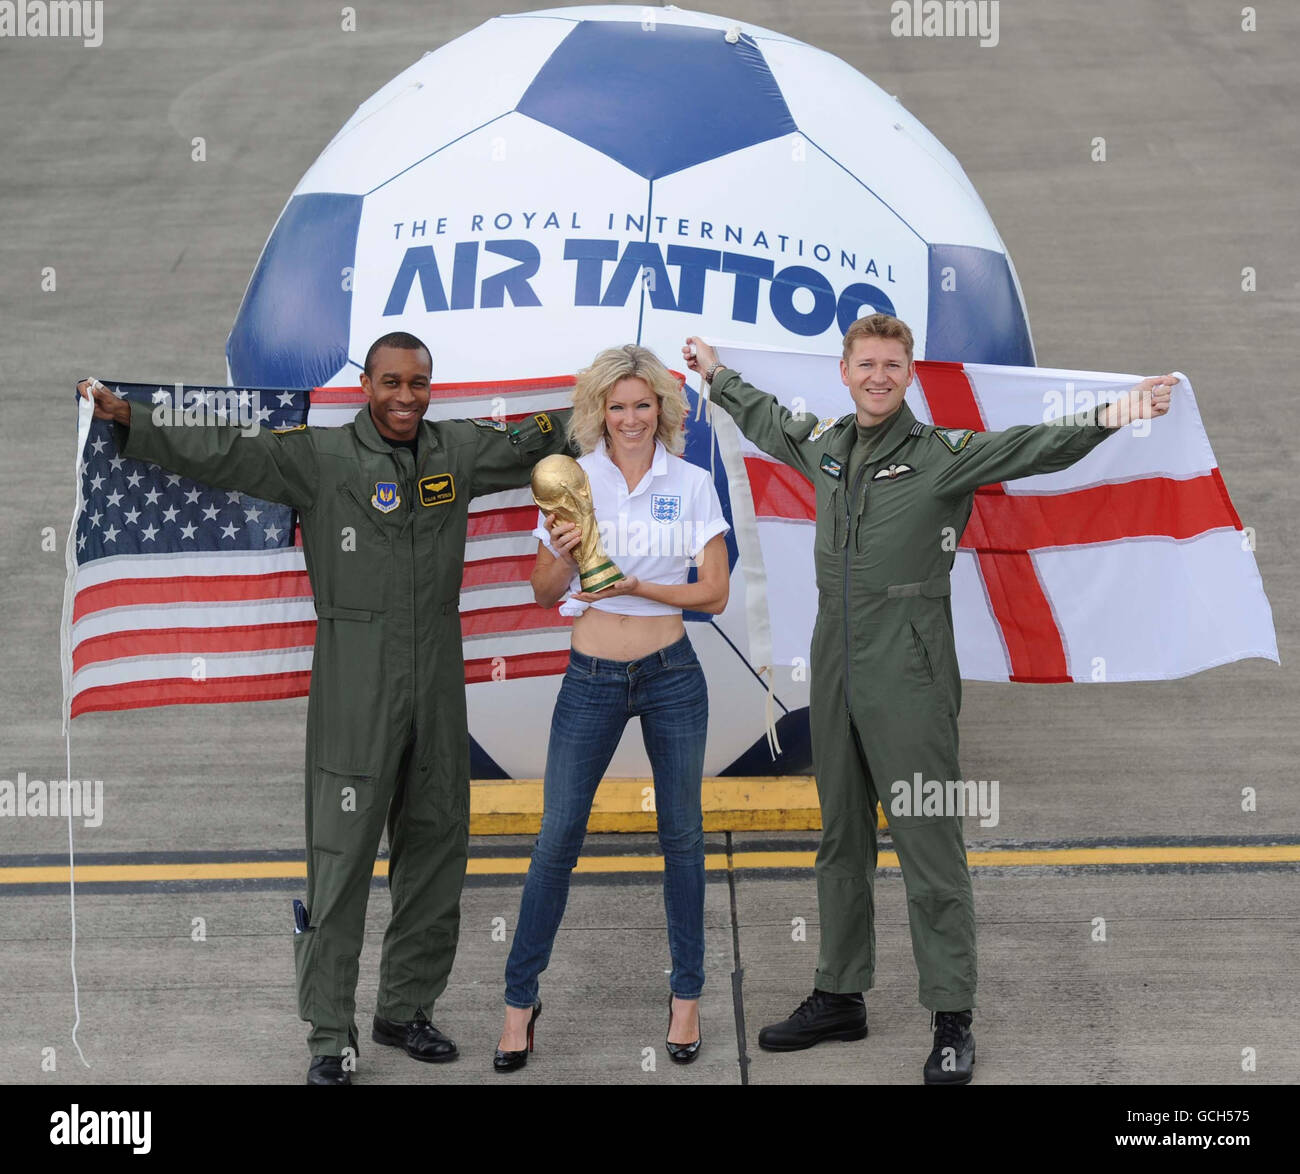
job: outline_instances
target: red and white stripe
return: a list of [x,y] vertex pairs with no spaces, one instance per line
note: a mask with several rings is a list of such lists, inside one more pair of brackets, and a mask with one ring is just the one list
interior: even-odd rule
[[[69,686],[70,714],[171,704],[220,703],[301,696],[308,693],[316,617],[299,539],[297,548],[263,551],[112,556],[72,569]],[[478,497],[470,505],[461,611],[466,683],[489,681],[503,670],[512,678],[562,674],[567,664],[570,620],[536,606],[529,583],[538,543],[532,535],[537,512],[527,488]],[[536,380],[433,386],[429,419],[499,416],[509,421],[568,406],[574,379],[566,376]],[[361,388],[313,389],[308,416],[309,426],[338,426],[350,422],[366,400]]]

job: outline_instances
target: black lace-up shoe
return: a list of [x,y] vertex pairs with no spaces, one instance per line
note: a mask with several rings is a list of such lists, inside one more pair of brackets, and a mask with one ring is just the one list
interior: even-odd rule
[[760,1048],[771,1051],[789,1051],[806,1049],[826,1040],[862,1040],[868,1033],[865,1004],[862,994],[838,994],[814,989],[812,995],[805,999],[787,1020],[762,1028],[758,1040]]
[[417,1010],[415,1019],[406,1022],[389,1020],[376,1015],[373,1022],[372,1038],[376,1043],[403,1048],[411,1058],[425,1062],[441,1062],[455,1060],[458,1055],[457,1045],[438,1030],[426,1019],[422,1011]]
[[351,1073],[343,1067],[343,1058],[338,1056],[314,1056],[310,1062],[306,1084],[311,1085],[351,1085]]
[[968,1010],[960,1012],[935,1012],[932,1016],[934,1031],[933,1049],[924,1065],[924,1083],[928,1085],[963,1085],[971,1082],[975,1055],[975,1040],[971,1031],[972,1013]]

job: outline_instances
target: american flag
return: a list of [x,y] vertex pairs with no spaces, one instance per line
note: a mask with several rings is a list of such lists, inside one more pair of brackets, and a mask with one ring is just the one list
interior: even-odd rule
[[[65,715],[173,704],[221,703],[302,696],[308,693],[316,617],[293,509],[201,484],[151,464],[119,456],[110,422],[90,418],[86,407],[79,432],[78,501],[69,549],[63,625]],[[536,550],[534,506],[527,488],[480,498],[471,503],[462,614],[467,682],[491,680],[493,666],[508,655],[514,676],[563,674],[567,661],[569,620],[536,607],[528,582]],[[226,402],[256,416],[259,427],[337,426],[350,422],[366,400],[361,388],[276,389],[149,385],[103,381],[121,397],[153,405],[205,403],[208,412]],[[530,381],[432,387],[429,418],[496,415],[509,421],[567,405],[574,378],[566,376]]]

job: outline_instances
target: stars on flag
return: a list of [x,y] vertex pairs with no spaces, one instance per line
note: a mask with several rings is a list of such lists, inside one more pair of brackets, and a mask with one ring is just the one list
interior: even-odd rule
[[[260,501],[232,490],[213,488],[145,461],[125,458],[119,453],[112,424],[93,420],[81,462],[84,507],[77,524],[76,557],[83,564],[104,556],[155,555],[181,551],[194,554],[270,550],[286,547],[294,540],[293,512],[288,506]],[[272,428],[291,427],[304,422],[308,399],[304,393],[258,391],[246,389],[212,391],[187,387],[181,393],[189,401],[230,405],[240,404],[241,412],[255,408],[259,424]],[[117,389],[121,397],[143,403],[173,401],[172,388],[127,386]]]

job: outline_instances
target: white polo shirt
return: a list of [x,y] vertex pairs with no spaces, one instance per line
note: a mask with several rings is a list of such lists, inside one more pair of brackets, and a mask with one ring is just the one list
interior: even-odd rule
[[[604,441],[577,461],[589,478],[596,520],[604,548],[625,576],[657,584],[678,585],[687,583],[689,569],[712,538],[729,530],[714,484],[707,471],[669,452],[656,437],[651,469],[630,493],[624,475],[608,456]],[[577,616],[591,606],[613,613],[628,615],[678,615],[683,609],[635,595],[623,595],[592,604],[566,597],[559,608],[562,615]],[[545,516],[540,510],[534,535],[558,558],[545,525]],[[582,590],[576,569],[569,588],[571,595]]]

